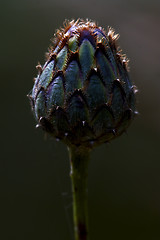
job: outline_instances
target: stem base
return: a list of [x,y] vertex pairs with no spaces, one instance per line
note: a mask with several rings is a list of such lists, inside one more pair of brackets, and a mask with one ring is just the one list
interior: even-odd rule
[[74,147],[69,147],[70,159],[71,170],[70,174],[72,183],[73,199],[73,214],[74,224],[75,240],[89,240],[88,227],[88,193],[87,184],[88,170],[88,166],[90,155],[90,149],[83,147],[78,147],[72,146]]

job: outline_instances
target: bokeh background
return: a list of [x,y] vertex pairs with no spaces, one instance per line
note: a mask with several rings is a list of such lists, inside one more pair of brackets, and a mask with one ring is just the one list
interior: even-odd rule
[[160,27],[160,1],[152,0],[83,0],[79,1],[73,0],[66,1],[62,0],[8,0],[0,2],[0,15],[1,21],[0,36],[0,53],[1,83],[0,102],[1,115],[0,122],[1,133],[0,182],[0,240],[73,240],[72,227],[72,201],[69,174],[69,164],[68,153],[65,145],[45,136],[43,132],[35,129],[35,123],[28,100],[26,96],[33,84],[32,78],[37,74],[35,67],[39,61],[44,64],[44,55],[48,48],[52,36],[55,30],[60,27],[65,19],[79,18],[88,18],[96,21],[104,27],[111,26],[120,34],[119,44],[130,60],[130,76],[139,89],[137,100],[137,108],[140,113],[129,129],[127,134],[115,140],[109,145],[104,145],[93,150],[89,168],[89,212],[91,240],[107,239],[112,240],[122,239],[127,240],[160,240],[160,234]]

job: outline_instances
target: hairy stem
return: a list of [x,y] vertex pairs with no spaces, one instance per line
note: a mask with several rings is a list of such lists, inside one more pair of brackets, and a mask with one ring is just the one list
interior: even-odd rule
[[77,147],[71,146],[73,147],[69,147],[70,159],[71,170],[70,174],[72,183],[73,199],[73,214],[74,224],[75,240],[89,240],[88,225],[88,210],[87,183],[88,169],[88,165],[90,154],[90,149],[82,147]]

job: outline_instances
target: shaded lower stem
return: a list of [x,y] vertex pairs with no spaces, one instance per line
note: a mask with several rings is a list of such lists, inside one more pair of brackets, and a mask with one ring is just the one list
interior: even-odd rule
[[90,154],[90,149],[82,147],[77,147],[71,146],[73,147],[69,147],[70,158],[71,172],[70,174],[72,183],[73,199],[73,212],[74,224],[75,240],[89,240],[88,225],[88,204],[87,183],[88,169],[88,165]]

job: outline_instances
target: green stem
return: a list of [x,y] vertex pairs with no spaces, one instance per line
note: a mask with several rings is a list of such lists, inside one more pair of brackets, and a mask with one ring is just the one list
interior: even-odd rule
[[70,174],[72,183],[73,199],[73,214],[74,224],[75,240],[89,240],[88,227],[88,210],[87,183],[88,169],[88,165],[90,154],[90,149],[82,147],[77,147],[71,146],[73,147],[69,147],[70,158],[71,172]]

